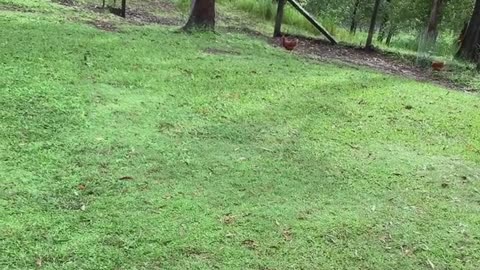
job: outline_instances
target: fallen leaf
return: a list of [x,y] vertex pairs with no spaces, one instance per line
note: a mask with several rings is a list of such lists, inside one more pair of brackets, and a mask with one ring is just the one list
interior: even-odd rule
[[351,147],[351,148],[357,150],[361,148],[357,145],[352,144],[348,143],[346,143],[347,145]]
[[81,211],[85,211],[86,209],[86,208],[85,204],[82,204],[82,206],[80,208]]
[[286,241],[292,241],[293,239],[293,234],[290,229],[284,229],[282,233],[285,240]]
[[236,219],[236,216],[229,214],[226,215],[222,217],[222,222],[225,224],[230,225],[234,223],[235,223]]
[[431,261],[431,260],[427,258],[427,262],[431,269],[434,270],[435,270],[435,266]]
[[85,190],[86,186],[83,184],[79,184],[78,186],[78,190]]
[[253,240],[247,239],[242,242],[242,246],[243,245],[247,248],[252,250],[257,248],[258,247],[257,243]]
[[415,250],[404,246],[402,246],[401,249],[402,249],[402,253],[406,256],[408,256],[413,255],[413,254]]
[[380,241],[384,243],[386,243],[390,241],[391,241],[392,238],[390,234],[385,234],[387,235],[384,235],[380,237],[379,238]]
[[41,258],[37,258],[39,259],[36,259],[35,264],[37,267],[41,267],[43,263],[42,259]]

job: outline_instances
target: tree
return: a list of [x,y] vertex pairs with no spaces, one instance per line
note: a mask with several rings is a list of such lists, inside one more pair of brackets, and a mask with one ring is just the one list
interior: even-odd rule
[[215,27],[215,0],[192,0],[192,6],[190,15],[189,19],[183,29],[187,31],[190,31],[194,29],[209,30],[213,31]]
[[391,25],[386,39],[385,44],[388,46],[390,46],[391,42],[392,39],[394,34],[395,34],[396,29],[394,25]]
[[423,66],[425,67],[429,65],[431,61],[430,59],[434,51],[438,34],[438,26],[441,20],[444,6],[447,0],[432,0],[432,2],[427,24],[427,27],[422,35],[420,35],[418,46],[417,55],[417,65]]
[[383,9],[383,15],[382,20],[380,26],[379,32],[377,40],[382,43],[385,37],[387,26],[389,24],[390,14],[390,4],[391,0],[388,0],[384,3],[385,5]]
[[441,20],[442,16],[443,10],[446,0],[432,0],[432,6],[425,36],[425,40],[427,44],[435,44],[436,40],[438,36],[438,26]]
[[457,52],[456,57],[460,58],[474,62],[479,62],[480,58],[478,54],[480,39],[480,0],[476,0],[474,8],[473,13],[470,20],[458,53]]
[[278,0],[278,5],[277,12],[274,29],[274,37],[278,37],[281,36],[281,26],[283,18],[284,12],[284,7],[286,3],[286,0]]
[[371,19],[370,27],[369,30],[366,44],[365,48],[368,49],[372,49],[373,47],[372,42],[375,29],[377,16],[381,0],[375,0],[375,3]]
[[356,33],[357,25],[357,13],[360,2],[360,0],[355,0],[351,17],[350,33],[354,34]]

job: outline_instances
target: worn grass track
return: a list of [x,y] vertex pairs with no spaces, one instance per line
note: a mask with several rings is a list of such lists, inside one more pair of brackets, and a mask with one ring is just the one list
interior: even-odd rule
[[480,123],[478,95],[453,92],[434,86],[372,72],[333,65],[309,63],[243,35],[225,33],[189,35],[174,33],[172,29],[152,26],[119,25],[119,32],[101,31],[77,19],[97,15],[77,13],[43,2],[19,1],[8,2],[33,8],[34,12],[0,10],[0,65],[0,225],[0,266],[6,269],[208,269],[431,269],[476,269],[480,260]]

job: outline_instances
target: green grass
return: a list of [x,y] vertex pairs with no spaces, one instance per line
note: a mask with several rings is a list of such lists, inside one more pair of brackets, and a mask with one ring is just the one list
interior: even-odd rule
[[[32,269],[41,263],[42,269],[428,269],[431,263],[438,269],[477,269],[480,258],[480,135],[479,96],[446,90],[432,85],[384,75],[367,70],[310,62],[273,48],[264,42],[239,34],[180,34],[164,27],[120,25],[120,32],[105,32],[71,18],[84,18],[84,14],[48,4],[49,13],[0,11],[1,58],[0,91],[0,265],[6,269]],[[33,6],[37,3],[18,0],[18,4]],[[232,53],[211,54],[212,48]]]

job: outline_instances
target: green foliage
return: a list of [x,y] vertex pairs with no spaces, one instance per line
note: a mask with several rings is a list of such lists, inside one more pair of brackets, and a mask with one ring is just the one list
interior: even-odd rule
[[[404,51],[409,54],[417,52],[420,42],[419,37],[425,28],[431,5],[430,1],[410,0],[393,0],[389,1],[383,1],[378,20],[379,28],[383,18],[388,12],[388,18],[385,28],[385,37],[391,28],[394,35],[390,47],[378,41],[374,42],[376,46],[386,50]],[[373,5],[373,1],[360,0],[357,15],[358,29],[356,35],[350,34],[348,30],[352,19],[354,0],[307,0],[303,2],[305,6],[312,14],[316,15],[319,21],[339,40],[346,43],[362,46],[367,38],[365,33],[370,22],[370,18]],[[473,0],[452,0],[447,2],[442,22],[440,26],[441,31],[437,43],[434,47],[433,55],[451,58],[457,48],[456,41],[466,19],[471,15]],[[232,9],[240,9],[265,20],[271,21],[276,14],[276,2],[269,0],[240,0],[236,1],[228,0],[219,0],[220,3]],[[318,34],[314,27],[297,12],[287,5],[285,12],[284,23],[316,35]]]
[[[271,0],[220,0],[217,2],[226,6],[230,9],[242,10],[248,13],[264,20],[270,21],[274,21],[275,16],[277,9],[277,4]],[[284,23],[288,24],[288,25],[300,28],[311,33],[315,33],[315,29],[304,17],[291,7],[287,5],[285,9],[284,16]]]

